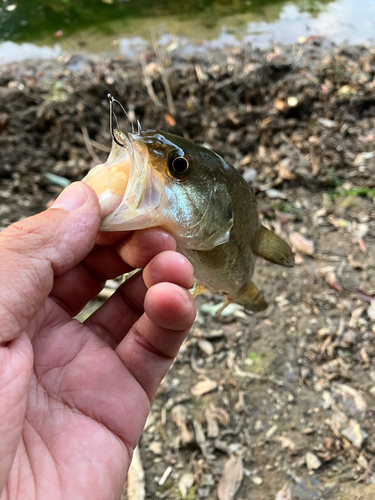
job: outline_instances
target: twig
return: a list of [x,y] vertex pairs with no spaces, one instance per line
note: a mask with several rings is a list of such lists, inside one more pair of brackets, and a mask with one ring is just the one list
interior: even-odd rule
[[100,150],[101,151],[108,153],[110,152],[111,148],[96,141],[92,139],[90,139],[92,146]]
[[151,79],[147,72],[146,65],[146,58],[144,53],[142,53],[141,58],[141,62],[145,85],[150,98],[154,103],[157,106],[161,106],[161,104],[156,95],[153,88]]
[[102,163],[96,154],[92,146],[92,144],[90,140],[86,126],[82,126],[81,129],[84,141],[87,149],[93,161],[97,164],[98,164]]
[[374,466],[375,462],[375,458],[374,456],[368,464],[364,472],[356,481],[356,483],[358,483],[366,480],[369,475],[372,474],[372,467]]
[[152,35],[152,40],[157,60],[159,67],[159,69],[163,83],[167,99],[168,106],[169,112],[173,117],[176,112],[173,101],[172,95],[169,84],[166,72],[163,63],[163,61],[159,47],[154,35]]

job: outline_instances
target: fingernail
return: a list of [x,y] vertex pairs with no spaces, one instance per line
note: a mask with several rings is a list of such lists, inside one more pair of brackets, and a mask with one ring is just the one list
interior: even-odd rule
[[75,182],[65,188],[55,201],[50,208],[62,208],[69,211],[73,211],[79,208],[84,204],[87,199],[86,193],[82,188],[80,182]]

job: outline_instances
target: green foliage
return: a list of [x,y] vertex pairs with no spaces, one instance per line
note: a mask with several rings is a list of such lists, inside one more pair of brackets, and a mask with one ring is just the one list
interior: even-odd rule
[[[203,16],[211,23],[223,16],[251,12],[261,14],[264,10],[265,6],[273,4],[283,4],[286,0],[183,0],[164,0],[160,3],[153,0],[39,0],[18,0],[16,9],[9,11],[3,8],[0,18],[0,40],[25,41],[35,41],[47,37],[52,38],[55,32],[62,30],[65,36],[93,27],[100,32],[110,33],[109,22],[116,20],[123,20],[124,25],[132,19],[137,18],[167,16],[177,16],[181,18],[195,18]],[[301,10],[316,11],[317,0],[295,0]],[[328,3],[333,0],[324,0],[318,4]]]

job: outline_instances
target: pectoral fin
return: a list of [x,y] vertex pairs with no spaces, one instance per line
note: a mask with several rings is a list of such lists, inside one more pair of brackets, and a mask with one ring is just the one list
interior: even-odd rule
[[262,293],[258,289],[253,282],[250,282],[242,293],[234,298],[233,302],[244,306],[248,310],[255,312],[259,312],[265,310],[268,306],[268,305]]
[[254,254],[270,262],[288,267],[294,267],[294,256],[290,247],[287,243],[274,233],[263,226],[261,226],[252,245],[252,250]]

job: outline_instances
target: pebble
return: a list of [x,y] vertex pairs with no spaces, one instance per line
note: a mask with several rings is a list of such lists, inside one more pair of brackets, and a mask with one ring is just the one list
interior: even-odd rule
[[310,471],[319,469],[322,464],[322,463],[319,459],[315,454],[311,452],[307,452],[305,456],[305,460],[307,468]]
[[346,438],[356,447],[360,449],[364,441],[368,436],[366,432],[361,428],[358,422],[353,419],[349,420],[349,426],[340,433]]

